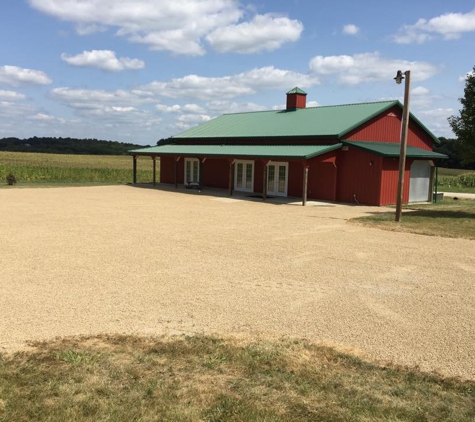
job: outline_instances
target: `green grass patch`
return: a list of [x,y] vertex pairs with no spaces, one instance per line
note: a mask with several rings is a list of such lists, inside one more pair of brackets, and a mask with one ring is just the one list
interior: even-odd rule
[[[128,156],[72,155],[11,152],[0,152],[0,185],[6,184],[6,174],[13,173],[19,185],[32,184],[46,184],[57,183],[74,184],[87,183],[117,184],[128,183],[132,181],[132,158]],[[152,182],[152,159],[138,159],[137,182],[142,183]],[[157,178],[159,173],[159,163],[157,159]]]
[[113,421],[380,421],[472,421],[475,417],[475,383],[423,373],[417,370],[393,366],[379,366],[339,352],[303,341],[257,341],[249,342],[198,335],[156,339],[130,336],[102,336],[79,339],[67,339],[38,344],[34,351],[0,357],[0,420],[5,422],[25,420],[46,421],[88,421],[92,420]]
[[475,239],[475,200],[461,200],[445,199],[434,204],[409,205],[404,208],[401,221],[398,223],[394,221],[395,216],[395,212],[387,212],[375,213],[368,216],[353,219],[350,221],[374,227],[394,231],[408,232],[412,233],[435,236]]

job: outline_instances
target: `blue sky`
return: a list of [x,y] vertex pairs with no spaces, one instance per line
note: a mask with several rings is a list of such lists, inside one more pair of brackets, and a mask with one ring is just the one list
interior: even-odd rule
[[298,86],[306,91],[308,105],[313,106],[396,99],[402,100],[404,85],[396,85],[393,79],[397,70],[411,70],[412,82],[411,111],[438,136],[452,136],[446,117],[458,113],[466,75],[475,65],[475,6],[464,0],[443,1],[385,2],[379,1],[259,0],[253,1],[213,0],[1,0],[0,5],[0,137],[56,136],[105,139],[146,145],[175,134],[224,113],[284,108],[286,91]]

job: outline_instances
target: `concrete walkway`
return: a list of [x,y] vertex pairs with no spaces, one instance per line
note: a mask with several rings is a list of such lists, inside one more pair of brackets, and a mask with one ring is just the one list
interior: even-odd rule
[[463,199],[471,199],[475,200],[475,194],[471,193],[465,193],[447,192],[444,191],[439,193],[444,193],[444,195],[445,197]]

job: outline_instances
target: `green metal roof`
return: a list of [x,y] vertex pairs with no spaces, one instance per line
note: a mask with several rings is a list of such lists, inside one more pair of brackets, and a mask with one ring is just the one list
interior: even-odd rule
[[[189,141],[196,139],[239,138],[272,138],[281,137],[340,138],[359,126],[394,106],[403,107],[399,101],[380,101],[382,102],[363,103],[288,110],[252,112],[225,114],[176,135],[170,139],[185,139]],[[421,126],[437,144],[441,142],[416,118],[411,113],[411,119]]]
[[172,137],[172,139],[217,138],[241,138],[296,137],[338,137],[384,111],[398,104],[397,100],[380,102],[318,107],[293,110],[268,111],[226,114],[192,128]]
[[[400,153],[400,143],[367,142],[357,141],[348,141],[342,140],[343,145],[346,145],[361,149],[375,154],[387,157],[399,157]],[[407,146],[406,156],[409,158],[416,158],[439,159],[448,158],[447,155],[434,152],[415,147]]]
[[307,93],[298,87],[296,87],[294,88],[288,92],[287,91],[287,95],[292,94],[298,94],[307,95]]
[[133,155],[165,155],[203,157],[208,157],[212,156],[219,157],[258,157],[281,158],[308,159],[339,148],[343,145],[340,143],[329,145],[279,145],[275,146],[269,145],[172,145],[172,144],[133,150],[128,151]]

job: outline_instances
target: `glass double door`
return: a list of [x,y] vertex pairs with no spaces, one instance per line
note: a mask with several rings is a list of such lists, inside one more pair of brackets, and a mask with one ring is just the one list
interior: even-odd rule
[[199,183],[199,159],[187,158],[185,160],[185,171],[184,180],[185,186],[187,186],[193,183]]
[[254,162],[245,160],[237,160],[235,163],[235,179],[234,188],[236,191],[253,192],[254,182]]
[[267,195],[283,196],[287,196],[288,178],[288,163],[282,162],[270,162],[267,166]]

